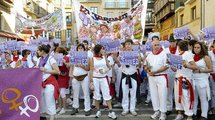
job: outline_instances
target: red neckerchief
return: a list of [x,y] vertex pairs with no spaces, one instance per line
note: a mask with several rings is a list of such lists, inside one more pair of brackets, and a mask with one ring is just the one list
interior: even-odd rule
[[183,55],[185,52],[186,51],[182,51],[179,55]]
[[200,60],[201,58],[200,59],[200,54],[195,54],[194,57],[194,61],[196,62]]
[[169,47],[169,50],[171,54],[175,54],[177,49],[177,47]]
[[18,61],[19,57],[19,55],[13,55],[13,61],[16,61],[14,62]]
[[22,60],[23,61],[27,61],[27,59],[23,57]]
[[99,58],[101,58],[102,60],[103,56],[101,55],[94,55],[94,57]]
[[215,49],[214,49],[212,51],[215,55]]
[[160,54],[163,50],[163,48],[161,46],[159,50],[155,52],[156,51],[151,52],[155,55],[156,55]]

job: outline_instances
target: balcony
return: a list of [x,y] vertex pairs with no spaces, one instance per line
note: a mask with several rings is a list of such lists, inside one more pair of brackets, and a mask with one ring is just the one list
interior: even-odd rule
[[185,2],[185,6],[187,4],[191,4],[195,1],[197,0],[186,0]]
[[175,3],[175,12],[178,12],[183,10],[184,8],[184,7],[186,0],[177,0]]
[[164,8],[159,12],[156,14],[156,17],[157,21],[162,21],[169,17],[170,16],[174,14],[174,10],[175,10],[173,6],[172,5],[174,4],[167,4],[169,5],[165,6],[165,8]]
[[125,9],[129,8],[129,6],[128,2],[105,2],[105,7],[106,9],[117,8]]
[[1,6],[12,8],[14,4],[14,0],[0,0],[0,5],[3,5]]
[[88,3],[100,3],[102,1],[100,0],[77,0],[81,3],[85,3],[83,2]]
[[45,9],[41,7],[36,3],[30,0],[26,0],[26,3],[24,5],[24,10],[29,13],[32,14],[36,15],[38,18],[42,17],[48,14],[48,13]]
[[162,12],[162,8],[163,10],[167,5],[175,3],[175,0],[157,0],[155,4],[154,3],[155,9],[155,14],[158,14],[161,10]]

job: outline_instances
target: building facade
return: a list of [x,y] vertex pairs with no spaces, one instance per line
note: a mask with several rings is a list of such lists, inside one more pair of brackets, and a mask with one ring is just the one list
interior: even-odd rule
[[160,32],[160,39],[163,40],[167,40],[172,33],[173,33],[173,29],[175,28],[175,12],[174,14],[175,8],[175,0],[156,0],[154,5],[155,17],[155,22],[156,20],[155,25],[156,23],[155,31]]
[[[30,29],[26,29],[25,32],[23,32],[19,34],[15,34],[15,22],[16,12],[29,19],[37,19],[49,14],[53,12],[54,11],[54,7],[53,0],[0,0],[0,31],[1,31],[0,35],[0,39],[4,41],[6,40],[13,39],[20,39],[20,37],[25,40],[28,40],[32,34],[32,30]],[[35,28],[35,32],[36,34],[40,34],[42,33],[41,29],[39,29]]]
[[201,10],[202,22],[202,26],[201,26],[202,28],[211,26],[215,26],[215,14],[214,10],[215,12],[215,6],[214,8],[215,4],[215,0],[204,0],[202,1],[201,2],[202,9]]
[[72,35],[73,31],[73,26],[75,26],[71,24],[73,24],[72,21],[73,23],[72,14],[72,0],[54,0],[55,10],[57,10],[61,8],[64,8],[66,15],[66,20],[67,28],[66,30],[56,31],[54,34],[55,38],[60,39],[61,39],[63,45],[65,45],[67,39],[71,40],[70,41],[72,40],[74,35]]
[[177,23],[176,27],[181,27],[185,26],[189,27],[191,32],[195,35],[197,35],[200,31],[202,27],[200,26],[202,26],[201,19],[201,0],[177,0],[176,3],[176,8],[175,12],[176,18],[176,23]]

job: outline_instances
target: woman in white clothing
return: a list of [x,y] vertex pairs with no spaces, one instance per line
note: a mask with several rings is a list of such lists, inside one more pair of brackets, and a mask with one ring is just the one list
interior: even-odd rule
[[37,63],[37,67],[43,72],[42,79],[42,91],[40,108],[41,108],[40,112],[42,113],[46,113],[50,115],[50,120],[54,120],[54,116],[56,113],[56,105],[55,100],[57,100],[59,96],[59,87],[57,81],[53,75],[55,74],[56,75],[60,74],[60,71],[58,67],[57,63],[55,59],[49,55],[49,50],[50,50],[48,46],[46,45],[42,45],[38,47],[38,54],[40,57]]
[[202,116],[201,120],[207,120],[208,108],[208,102],[210,99],[210,95],[209,82],[208,77],[209,79],[209,75],[208,73],[212,72],[213,68],[212,67],[212,63],[210,57],[208,56],[208,52],[202,43],[198,42],[197,41],[194,45],[193,51],[194,55],[194,60],[198,68],[198,70],[195,70],[193,75],[194,79],[195,95],[194,106],[194,116],[198,115],[197,114],[198,101],[198,97],[199,95],[201,106],[201,112],[202,110],[201,118]]
[[[90,111],[91,107],[90,109],[90,103],[89,86],[89,79],[88,75],[89,67],[89,59],[88,61],[88,65],[84,65],[78,64],[71,67],[73,67],[73,71],[72,76],[73,74],[72,78],[73,77],[72,81],[73,95],[73,107],[71,115],[75,115],[78,111],[79,105],[79,96],[80,88],[82,88],[84,96],[84,106],[85,116],[89,116],[91,114]],[[78,45],[76,50],[79,51],[85,51],[85,48],[84,44],[80,44]]]
[[90,80],[91,84],[93,81],[94,89],[94,94],[93,98],[95,99],[95,104],[97,109],[96,118],[98,118],[101,116],[100,105],[101,95],[100,90],[102,93],[103,98],[106,102],[107,100],[108,109],[109,107],[109,112],[108,116],[113,119],[115,119],[117,118],[115,114],[116,113],[112,111],[112,104],[111,100],[110,91],[107,78],[108,76],[108,71],[110,70],[110,66],[105,55],[104,56],[105,51],[103,46],[99,45],[95,45],[94,50],[94,56],[91,60],[90,69]]

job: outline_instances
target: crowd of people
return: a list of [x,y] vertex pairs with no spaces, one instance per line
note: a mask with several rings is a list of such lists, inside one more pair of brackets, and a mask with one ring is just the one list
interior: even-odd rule
[[[152,51],[143,53],[139,52],[137,65],[125,65],[120,63],[119,52],[106,54],[104,46],[98,44],[91,48],[89,46],[86,40],[76,46],[76,51],[88,51],[88,64],[86,65],[78,64],[74,65],[70,63],[68,52],[66,48],[59,46],[42,45],[38,46],[37,56],[32,57],[30,49],[21,51],[21,55],[18,50],[4,52],[6,63],[1,67],[5,69],[14,68],[39,68],[42,72],[42,85],[40,109],[41,117],[45,112],[50,116],[50,120],[54,120],[54,115],[59,114],[64,114],[65,112],[68,94],[68,90],[71,85],[72,91],[71,95],[73,100],[71,116],[77,114],[79,110],[79,101],[81,90],[83,93],[85,115],[87,116],[91,115],[92,106],[95,106],[96,113],[95,117],[97,118],[101,117],[100,101],[103,101],[103,105],[108,107],[109,112],[108,117],[116,120],[117,116],[113,110],[112,99],[114,99],[118,101],[117,105],[122,106],[122,111],[121,115],[125,116],[130,113],[134,116],[138,115],[136,111],[136,105],[141,96],[141,86],[148,91],[146,102],[147,103],[151,100],[154,112],[151,116],[152,119],[166,120],[168,115],[176,108],[177,114],[175,120],[183,120],[181,119],[191,120],[196,119],[198,104],[200,104],[201,112],[201,120],[207,120],[208,114],[209,112],[215,115],[215,73],[213,72],[215,69],[215,49],[212,48],[215,46],[215,41],[209,45],[204,42],[200,42],[196,40],[177,40],[173,38],[169,38],[170,46],[167,48],[163,48],[160,44],[159,36],[153,36],[151,41],[152,43]],[[178,55],[182,57],[182,64],[181,68],[176,68],[168,64],[169,62],[167,58],[167,53]],[[132,47],[135,43],[131,39],[127,39],[122,45],[121,51],[132,51]],[[63,65],[59,66],[53,56],[61,52],[64,55],[63,60]],[[93,99],[89,96],[93,93]]]

